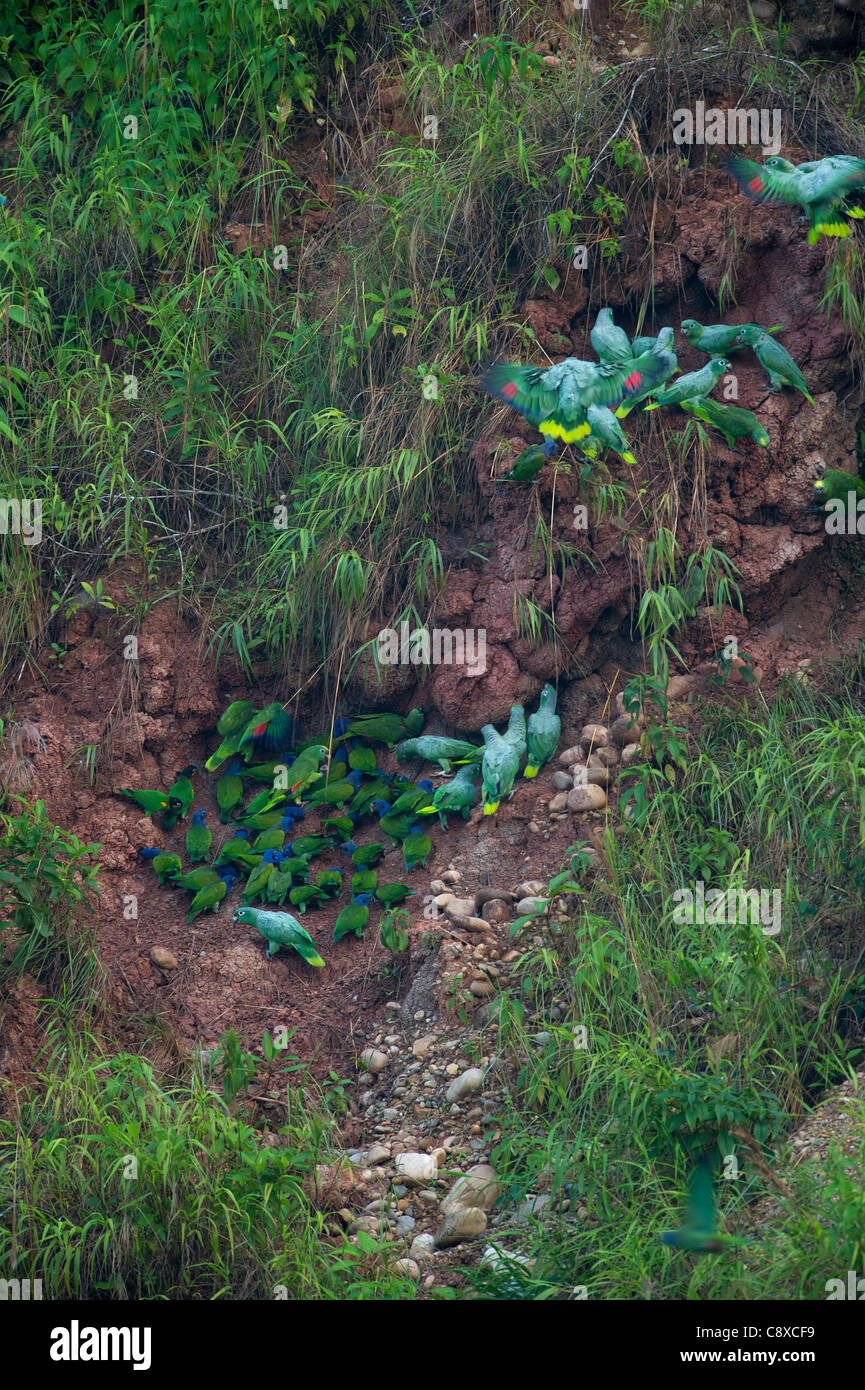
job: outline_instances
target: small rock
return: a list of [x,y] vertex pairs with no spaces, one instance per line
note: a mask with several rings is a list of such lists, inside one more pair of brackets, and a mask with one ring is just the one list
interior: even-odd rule
[[531,896],[520,899],[516,906],[517,915],[536,914],[543,912],[548,905],[547,900],[536,896]]
[[412,1259],[416,1261],[422,1262],[429,1259],[433,1256],[435,1249],[435,1236],[431,1233],[424,1233],[415,1237],[411,1245],[409,1254]]
[[445,1248],[461,1243],[462,1241],[475,1239],[486,1230],[487,1222],[486,1212],[478,1207],[468,1207],[445,1217],[435,1236],[435,1245],[437,1249]]
[[386,1146],[381,1144],[375,1143],[367,1150],[363,1160],[365,1164],[372,1166],[376,1166],[389,1160],[391,1156],[391,1150]]
[[609,738],[606,726],[598,724],[589,724],[583,727],[581,735],[581,743],[584,748],[595,748],[608,746]]
[[456,901],[453,893],[448,890],[437,895],[434,901],[436,906],[440,909],[446,909],[449,903]]
[[464,916],[457,914],[449,915],[450,920],[454,926],[465,930],[488,933],[492,930],[489,924],[485,919],[472,916]]
[[573,776],[566,772],[558,770],[552,774],[551,783],[553,789],[557,791],[568,790],[573,786]]
[[766,23],[774,22],[777,12],[777,5],[770,0],[751,0],[751,10],[755,18],[760,21]]
[[173,970],[178,968],[178,961],[175,955],[169,949],[155,944],[150,951],[150,959],[152,963],[165,970]]
[[415,1057],[419,1059],[423,1059],[435,1045],[436,1039],[435,1035],[425,1035],[414,1042],[412,1046],[412,1051]]
[[416,1280],[420,1278],[420,1270],[418,1265],[414,1259],[410,1258],[402,1258],[394,1263],[394,1271],[402,1276]]
[[567,801],[568,810],[574,812],[603,809],[607,803],[607,797],[602,787],[594,784],[576,787],[568,794]]
[[479,1089],[483,1081],[483,1071],[479,1068],[470,1068],[454,1079],[446,1093],[446,1099],[449,1104],[457,1103],[466,1096],[473,1093]]
[[520,884],[517,890],[517,898],[520,899],[539,895],[545,893],[547,885],[543,882],[539,880],[526,880]]
[[619,746],[623,746],[639,738],[643,725],[642,718],[634,720],[629,716],[620,715],[610,727],[610,734],[613,743]]
[[636,760],[641,751],[639,743],[632,743],[625,746],[622,751],[622,763],[623,767],[628,767]]
[[489,1164],[476,1164],[457,1180],[442,1202],[441,1211],[444,1216],[448,1216],[458,1211],[473,1207],[489,1210],[494,1206],[501,1190],[495,1171]]
[[510,912],[508,904],[504,901],[500,899],[492,899],[484,904],[481,913],[482,919],[488,923],[495,924],[507,920],[510,916]]
[[441,875],[442,880],[447,884],[456,884],[461,882],[462,876],[458,870],[450,868]]
[[571,766],[577,763],[583,763],[585,760],[585,754],[581,746],[575,745],[563,751],[558,757],[558,761],[566,766]]
[[532,820],[528,822],[527,829],[529,833],[537,834],[540,833],[541,827],[537,821]]
[[481,978],[472,981],[469,987],[470,992],[473,996],[483,998],[491,996],[494,992],[494,986],[490,980],[485,978]]
[[[557,814],[566,811],[568,792],[562,791],[552,798],[549,804],[549,810],[550,814]],[[567,782],[570,789],[573,785],[573,781],[570,777]]]
[[[668,701],[681,701],[694,689],[695,681],[692,675],[675,675],[669,679],[666,692]],[[754,0],[752,8],[757,18],[761,18],[757,13],[757,6],[762,4],[763,0]],[[774,18],[775,4],[766,6],[773,11]]]
[[387,1065],[389,1060],[388,1055],[374,1048],[366,1048],[361,1054],[359,1060],[359,1067],[374,1074],[381,1072]]
[[435,879],[430,882],[429,889],[430,894],[434,896],[446,891],[446,885],[443,879]]
[[397,1175],[405,1182],[414,1185],[420,1185],[435,1180],[438,1174],[438,1166],[434,1157],[430,1154],[414,1152],[408,1152],[397,1155],[395,1162]]
[[455,916],[473,916],[475,912],[475,903],[474,898],[458,898],[451,895],[449,901],[444,905],[447,915],[452,918]]

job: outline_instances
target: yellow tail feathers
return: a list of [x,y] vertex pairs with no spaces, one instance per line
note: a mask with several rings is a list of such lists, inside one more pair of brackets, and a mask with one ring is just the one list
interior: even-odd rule
[[485,815],[490,815],[496,813],[500,803],[498,800],[494,802],[485,802],[483,810]]
[[539,766],[527,765],[524,770],[524,776],[527,778],[533,778],[537,776],[539,770]]

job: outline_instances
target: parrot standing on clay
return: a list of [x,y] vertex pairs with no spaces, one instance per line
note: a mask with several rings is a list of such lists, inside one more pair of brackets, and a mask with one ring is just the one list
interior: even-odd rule
[[740,342],[751,347],[769,377],[771,391],[778,392],[783,385],[790,385],[801,391],[813,405],[813,399],[804,376],[792,357],[780,342],[772,338],[759,327],[748,325],[739,330],[738,338]]

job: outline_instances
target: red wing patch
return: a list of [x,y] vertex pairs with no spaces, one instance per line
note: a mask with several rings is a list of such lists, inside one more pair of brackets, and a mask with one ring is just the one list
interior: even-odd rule
[[267,721],[266,721],[253,729],[253,737],[260,738],[267,729],[268,725]]
[[505,386],[502,387],[502,394],[506,399],[510,400],[518,393],[518,388],[516,384],[512,382],[508,382]]
[[762,178],[758,175],[749,180],[747,187],[752,193],[758,193],[762,191],[764,186]]
[[624,387],[630,392],[637,390],[642,382],[642,375],[637,371],[633,371],[625,378]]

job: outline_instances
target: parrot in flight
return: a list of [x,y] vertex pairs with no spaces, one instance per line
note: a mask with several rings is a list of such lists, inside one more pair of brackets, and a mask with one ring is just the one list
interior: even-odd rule
[[292,914],[244,906],[235,912],[233,920],[255,927],[267,942],[266,958],[270,959],[283,945],[293,949],[309,964],[316,967],[323,967],[325,962],[319,953],[312,938]]
[[479,381],[482,389],[517,409],[545,436],[551,451],[557,438],[565,443],[574,443],[588,436],[592,431],[587,419],[587,408],[591,405],[614,406],[664,382],[675,369],[675,356],[671,353],[673,329],[663,330],[653,348],[638,358],[621,363],[592,363],[569,357],[547,369],[496,364],[486,370]]
[[790,385],[801,391],[812,404],[814,403],[804,376],[792,357],[782,344],[772,338],[758,326],[747,325],[739,330],[738,340],[751,347],[769,377],[771,390],[776,393],[785,384]]
[[769,158],[761,165],[740,156],[734,156],[727,161],[726,170],[748,196],[759,203],[783,204],[802,207],[809,222],[808,242],[814,246],[822,234],[829,237],[847,237],[850,233],[849,220],[865,218],[865,209],[855,200],[854,193],[865,186],[865,160],[850,156],[830,156],[798,165],[778,156]]
[[696,1166],[691,1176],[685,1210],[683,1224],[680,1228],[662,1233],[660,1238],[663,1244],[698,1253],[716,1253],[727,1247],[742,1243],[735,1238],[722,1236],[717,1233],[717,1217],[711,1168],[706,1160],[701,1160]]

